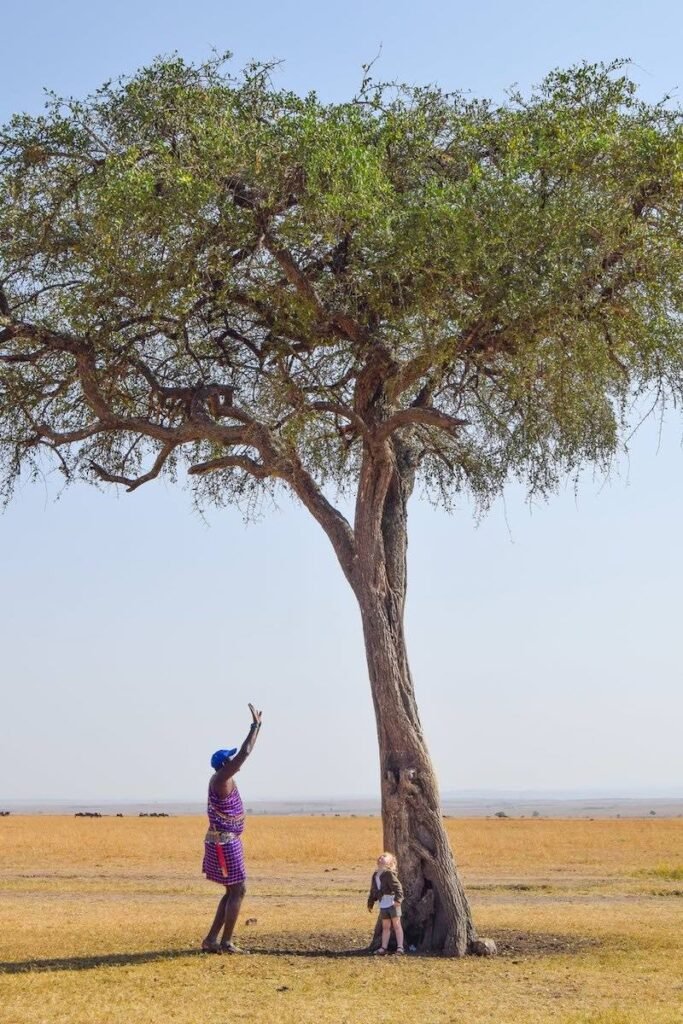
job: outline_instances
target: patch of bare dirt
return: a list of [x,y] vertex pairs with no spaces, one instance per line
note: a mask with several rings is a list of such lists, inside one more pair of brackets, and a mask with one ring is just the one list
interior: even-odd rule
[[577,954],[600,945],[599,941],[593,938],[572,935],[506,930],[500,930],[492,932],[500,956],[509,957],[518,957]]
[[[367,936],[360,937],[356,932],[335,932],[315,934],[277,932],[247,936],[242,931],[241,938],[252,954],[311,957],[350,957],[370,954]],[[599,941],[593,938],[560,934],[499,930],[490,933],[496,944],[499,956],[509,958],[541,957],[551,955],[576,955],[599,945]]]

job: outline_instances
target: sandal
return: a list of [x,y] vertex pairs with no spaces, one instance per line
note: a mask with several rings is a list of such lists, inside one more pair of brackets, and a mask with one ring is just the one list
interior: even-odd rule
[[396,954],[399,955],[405,955],[405,950],[403,946],[399,946],[396,950]]
[[387,955],[388,950],[384,947],[381,946],[375,950],[374,953],[375,956],[383,956]]
[[204,953],[221,954],[223,951],[221,945],[217,942],[208,942],[206,939],[202,941],[201,948],[201,952]]
[[220,950],[222,953],[233,954],[237,954],[248,955],[248,951],[245,950],[237,946],[230,941],[230,942],[220,944]]

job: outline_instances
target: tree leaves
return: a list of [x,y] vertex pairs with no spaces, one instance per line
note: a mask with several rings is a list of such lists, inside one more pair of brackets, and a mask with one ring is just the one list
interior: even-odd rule
[[[528,98],[513,92],[502,107],[429,88],[383,86],[366,80],[360,95],[337,105],[275,88],[269,67],[252,66],[241,78],[227,74],[220,58],[195,67],[173,57],[104,87],[86,100],[51,99],[42,117],[16,116],[0,133],[0,439],[7,484],[47,448],[67,475],[132,478],[147,465],[162,473],[190,463],[224,462],[216,477],[201,471],[215,498],[243,495],[245,472],[257,488],[307,472],[311,486],[354,486],[364,452],[401,434],[429,486],[443,497],[468,487],[485,504],[513,474],[541,493],[588,462],[608,463],[626,431],[633,401],[650,391],[660,402],[681,397],[681,311],[683,132],[680,112],[667,103],[643,104],[620,62],[554,71]],[[214,389],[230,389],[231,402],[213,401]]]

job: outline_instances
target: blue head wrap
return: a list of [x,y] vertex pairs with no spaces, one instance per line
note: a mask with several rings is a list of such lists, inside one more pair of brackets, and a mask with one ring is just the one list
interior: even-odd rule
[[237,751],[237,747],[230,749],[221,749],[216,751],[211,758],[211,767],[217,772],[225,763],[227,761],[231,759]]

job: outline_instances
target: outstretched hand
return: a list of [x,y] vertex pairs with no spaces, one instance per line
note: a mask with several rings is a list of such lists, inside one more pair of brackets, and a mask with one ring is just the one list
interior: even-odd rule
[[262,722],[262,711],[254,708],[253,704],[249,703],[248,706],[252,716],[252,720],[254,725],[260,726]]

